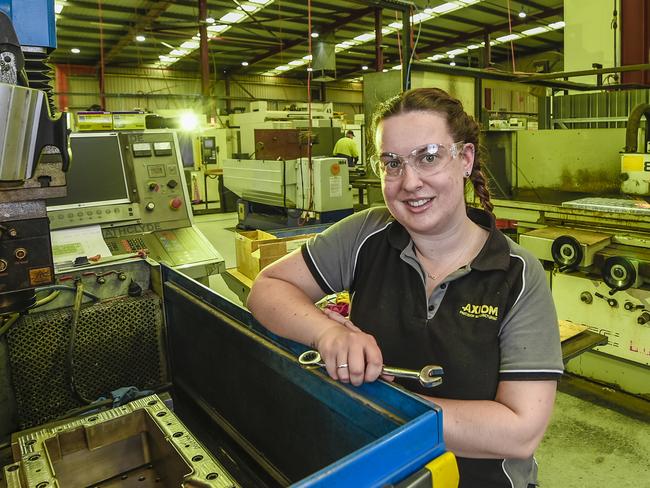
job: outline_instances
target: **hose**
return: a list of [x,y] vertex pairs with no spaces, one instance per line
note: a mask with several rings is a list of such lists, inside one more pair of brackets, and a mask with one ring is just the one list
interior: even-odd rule
[[68,373],[69,385],[72,395],[88,405],[92,400],[87,399],[78,391],[75,380],[74,373],[74,348],[76,340],[76,336],[84,293],[82,280],[78,279],[75,283],[76,290],[70,327],[68,348],[66,358],[66,368]]

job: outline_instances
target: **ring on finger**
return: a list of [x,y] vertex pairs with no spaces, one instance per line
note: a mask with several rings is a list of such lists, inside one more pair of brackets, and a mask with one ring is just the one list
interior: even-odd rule
[[336,367],[339,369],[348,368],[348,363],[344,363],[339,365]]

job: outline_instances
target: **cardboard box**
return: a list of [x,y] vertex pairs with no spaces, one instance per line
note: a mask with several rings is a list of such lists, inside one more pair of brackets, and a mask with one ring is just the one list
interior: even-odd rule
[[282,238],[277,238],[271,234],[258,230],[253,231],[238,231],[235,238],[236,257],[237,267],[238,271],[253,280],[262,269],[281,257],[302,246],[314,233]]
[[242,273],[250,278],[254,268],[252,253],[257,250],[260,242],[274,241],[276,237],[266,232],[259,230],[251,231],[238,231],[235,235],[235,245],[237,269]]
[[267,241],[259,243],[258,249],[252,253],[252,267],[251,271],[253,275],[249,278],[254,279],[261,270],[265,267],[296,249],[299,248],[315,234],[307,234],[303,235],[277,239],[271,242]]

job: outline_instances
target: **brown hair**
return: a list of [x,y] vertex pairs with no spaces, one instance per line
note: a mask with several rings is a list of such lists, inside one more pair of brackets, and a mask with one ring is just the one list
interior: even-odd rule
[[377,125],[388,117],[403,113],[422,111],[432,111],[444,117],[454,141],[458,142],[473,143],[475,150],[475,155],[472,170],[469,179],[473,185],[475,194],[479,199],[483,208],[492,213],[493,205],[491,201],[486,178],[483,172],[481,163],[482,155],[479,149],[479,127],[475,120],[465,112],[462,103],[457,99],[452,97],[446,92],[437,88],[420,88],[406,91],[381,103],[374,112],[371,125],[372,135],[376,134]]

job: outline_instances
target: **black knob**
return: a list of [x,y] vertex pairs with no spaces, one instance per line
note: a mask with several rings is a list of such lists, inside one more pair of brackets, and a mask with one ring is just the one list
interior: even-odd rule
[[172,179],[167,182],[167,186],[172,189],[173,189],[178,185],[177,181]]
[[643,325],[649,322],[650,320],[650,313],[647,311],[645,311],[641,313],[641,315],[637,318],[637,322],[639,325]]
[[580,299],[583,303],[587,304],[591,304],[593,300],[593,298],[592,294],[587,291],[583,291],[580,295]]
[[631,311],[635,309],[636,307],[632,302],[628,301],[627,300],[624,304],[625,311],[626,310]]
[[608,305],[613,308],[618,307],[618,302],[616,299],[612,298],[608,298],[607,301]]

